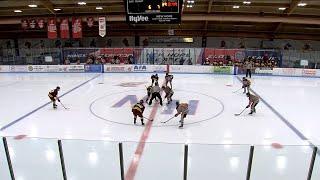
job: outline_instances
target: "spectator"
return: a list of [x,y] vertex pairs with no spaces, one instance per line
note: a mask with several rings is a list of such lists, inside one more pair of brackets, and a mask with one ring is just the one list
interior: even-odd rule
[[76,64],[79,65],[81,64],[80,58],[77,58]]
[[149,42],[147,38],[146,37],[143,41],[143,47],[147,47],[149,44]]
[[240,48],[243,49],[245,48],[244,42],[242,40],[239,44]]
[[251,69],[253,68],[253,64],[252,59],[250,56],[248,60],[245,60],[244,64],[244,68],[246,71],[246,77],[248,77],[248,75],[251,79]]
[[206,58],[203,65],[210,65],[210,62],[208,58]]
[[113,40],[109,39],[107,41],[107,47],[111,47],[112,45],[112,41]]
[[55,43],[55,47],[57,48],[61,48],[61,46],[62,44],[60,40],[56,40]]
[[311,46],[307,43],[306,43],[303,48],[303,50],[312,50]]
[[129,47],[129,41],[126,39],[128,38],[124,38],[122,42],[123,42],[123,44],[127,47]]
[[114,56],[113,60],[112,60],[111,64],[120,64],[120,60],[119,56]]
[[94,63],[93,59],[89,56],[86,62],[86,64],[93,64]]
[[64,61],[64,65],[70,65],[70,62],[68,58],[66,57]]
[[26,44],[24,44],[27,49],[30,49],[31,48],[31,44],[28,40],[27,42],[24,43]]
[[134,59],[132,55],[129,55],[128,58],[128,64],[135,64],[133,63]]
[[94,60],[94,64],[99,65],[97,64],[101,64],[101,61],[99,59],[95,59],[97,60]]
[[284,50],[288,50],[292,47],[290,43],[286,43],[285,47],[284,45]]
[[222,48],[226,48],[226,43],[223,39],[220,44],[221,49]]
[[101,64],[106,64],[106,59],[103,55],[101,58]]
[[43,40],[40,40],[40,48],[45,48],[45,44]]
[[90,41],[90,47],[96,47],[96,43],[95,39],[92,39],[91,43]]

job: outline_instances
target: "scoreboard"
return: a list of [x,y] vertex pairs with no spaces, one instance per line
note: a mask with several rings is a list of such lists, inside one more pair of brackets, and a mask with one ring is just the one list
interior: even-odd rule
[[183,0],[125,0],[126,8],[126,19],[128,23],[133,24],[177,24],[181,22],[181,12],[182,8]]

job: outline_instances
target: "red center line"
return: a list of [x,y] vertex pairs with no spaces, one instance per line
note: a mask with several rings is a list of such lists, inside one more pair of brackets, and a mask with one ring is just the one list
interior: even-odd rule
[[[125,178],[125,180],[134,180],[135,175],[144,149],[146,141],[148,138],[151,130],[152,124],[153,122],[149,120],[147,123],[145,128],[139,141],[139,143],[134,155],[133,160],[132,160],[128,170],[127,171]],[[158,103],[154,105],[150,114],[148,118],[150,119],[154,119],[158,109],[159,105]],[[160,95],[162,95],[162,90],[161,88]],[[163,84],[164,86],[164,83]]]

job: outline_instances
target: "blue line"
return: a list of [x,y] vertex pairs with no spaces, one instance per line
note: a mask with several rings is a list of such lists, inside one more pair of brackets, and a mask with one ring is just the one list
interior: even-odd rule
[[[281,120],[282,121],[293,131],[303,140],[308,140],[308,138],[307,138],[296,128],[285,118],[274,108],[264,99],[256,92],[251,88],[250,89],[254,94],[258,95],[263,103],[274,113],[278,116]],[[237,75],[236,78],[241,82],[242,82],[240,78]]]
[[[250,89],[254,94],[258,95],[263,103],[274,113],[279,117],[281,121],[285,123],[295,134],[303,140],[308,142],[311,147],[316,147],[316,145],[315,145],[304,135],[285,118],[274,108],[256,92],[251,88]],[[241,83],[242,81],[240,80],[242,79],[237,76],[236,77]],[[317,151],[317,153],[320,157],[320,151]]]
[[[30,112],[15,120],[4,126],[0,129],[0,131],[2,131],[19,122],[25,118],[36,112],[41,109],[50,104],[52,102],[48,102],[43,105]],[[63,94],[64,95],[62,95],[58,97],[62,97],[72,92],[82,86],[93,80],[102,75],[103,74],[100,74],[86,81],[70,90]]]

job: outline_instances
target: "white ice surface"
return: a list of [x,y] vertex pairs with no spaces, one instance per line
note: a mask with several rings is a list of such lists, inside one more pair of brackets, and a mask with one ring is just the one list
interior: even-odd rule
[[[164,106],[158,108],[151,131],[147,141],[154,142],[195,143],[224,144],[269,144],[274,142],[282,144],[306,144],[290,128],[281,121],[277,115],[261,102],[257,107],[257,113],[253,116],[247,115],[248,110],[241,116],[233,116],[240,111],[247,105],[248,101],[241,91],[232,93],[241,86],[235,76],[211,75],[179,74],[174,77],[173,84],[175,93],[173,99],[185,102],[198,99],[199,103],[195,115],[187,115],[185,129],[177,129],[179,117],[165,124],[159,122],[172,117],[175,112],[174,105],[171,114],[162,114],[168,108],[165,101]],[[125,141],[138,141],[144,128],[140,125],[132,126],[131,104],[128,102],[119,108],[110,107],[127,95],[136,95],[138,100],[146,95],[145,87],[149,82],[150,74],[102,74],[102,75],[61,98],[63,104],[71,109],[66,110],[59,106],[57,110],[53,110],[51,104],[44,107],[17,122],[4,130],[1,134],[13,136],[22,134],[32,137],[41,137],[75,139],[85,139]],[[317,93],[319,79],[288,78],[270,77],[254,77],[253,82],[253,88],[269,103],[296,127],[311,137],[319,137],[319,132],[316,128],[317,120],[314,115],[317,108],[316,104],[320,98]],[[0,123],[2,127],[46,103],[50,100],[47,96],[48,91],[58,85],[62,88],[60,94],[64,93],[98,74],[0,74],[3,80],[1,88],[1,114],[2,119]],[[144,116],[148,117],[153,107],[147,105]],[[137,83],[132,87],[118,86],[122,83],[133,83]],[[163,83],[163,74],[160,74],[160,83]]]
[[[183,143],[173,144],[149,143],[145,145],[136,174],[136,180],[152,179],[156,180],[165,178],[170,179],[182,178],[183,153],[184,143],[189,143],[188,175],[189,179],[207,179],[212,176],[221,179],[245,179],[249,148],[250,144],[256,145],[252,174],[252,179],[266,180],[271,178],[290,180],[300,179],[306,176],[312,151],[309,147],[292,146],[276,149],[269,146],[260,146],[275,143],[286,145],[305,145],[309,143],[300,138],[295,131],[283,122],[280,117],[262,102],[258,104],[256,114],[250,117],[248,109],[240,117],[233,114],[241,112],[248,102],[247,97],[241,91],[232,93],[241,87],[237,76],[218,75],[174,74],[173,83],[174,94],[173,99],[181,102],[198,101],[198,106],[194,115],[187,115],[184,129],[177,129],[179,118],[175,118],[165,124],[161,123],[174,115],[175,111],[174,105],[168,106],[164,99],[164,106],[157,108],[150,134],[146,134],[146,142]],[[25,135],[29,137],[96,140],[123,141],[124,164],[126,172],[134,159],[132,158],[145,129],[138,119],[138,125],[134,125],[129,101],[120,107],[112,107],[126,96],[137,97],[137,101],[146,95],[145,86],[149,84],[150,74],[102,74],[84,85],[78,86],[99,74],[20,74],[0,74],[0,108],[0,127],[7,127],[0,132],[1,136],[10,136]],[[319,144],[319,127],[317,119],[317,109],[320,98],[318,94],[320,79],[272,77],[254,77],[252,81],[252,87],[258,94],[312,143]],[[108,159],[117,160],[117,144],[111,149],[98,142],[72,141],[63,140],[67,170],[72,179],[82,176],[85,171],[78,171],[77,168],[88,168],[86,162],[97,164]],[[60,99],[69,110],[65,110],[60,104],[57,110],[52,109],[52,104],[39,108],[50,101],[46,93],[58,85],[62,88],[60,94],[69,93]],[[10,137],[8,143],[11,156],[16,157],[24,151],[24,147],[28,151],[37,146],[27,142],[38,142],[32,139],[26,139],[20,144]],[[25,178],[32,174],[35,165],[30,165],[30,175],[19,169],[27,161],[21,161],[26,154],[22,154],[18,161],[12,162],[19,178]],[[48,146],[39,150],[50,159],[53,154],[58,154],[57,149],[48,152]],[[146,105],[144,116],[149,117],[155,104],[151,106]],[[91,170],[100,172],[104,176],[103,165]],[[43,140],[43,144],[56,145],[50,140]],[[160,83],[163,83],[164,75],[160,73]],[[315,170],[313,178],[318,177],[319,172]],[[80,166],[70,160],[79,160]],[[107,155],[100,152],[112,151]],[[48,165],[49,161],[40,162]],[[46,175],[45,170],[39,175]],[[163,174],[159,169],[169,173]],[[76,154],[71,153],[79,148]],[[319,167],[318,159],[315,167]],[[29,113],[38,108],[37,112]],[[240,144],[231,146],[227,144]],[[116,177],[118,173],[111,175]],[[33,178],[37,180],[42,178]]]

